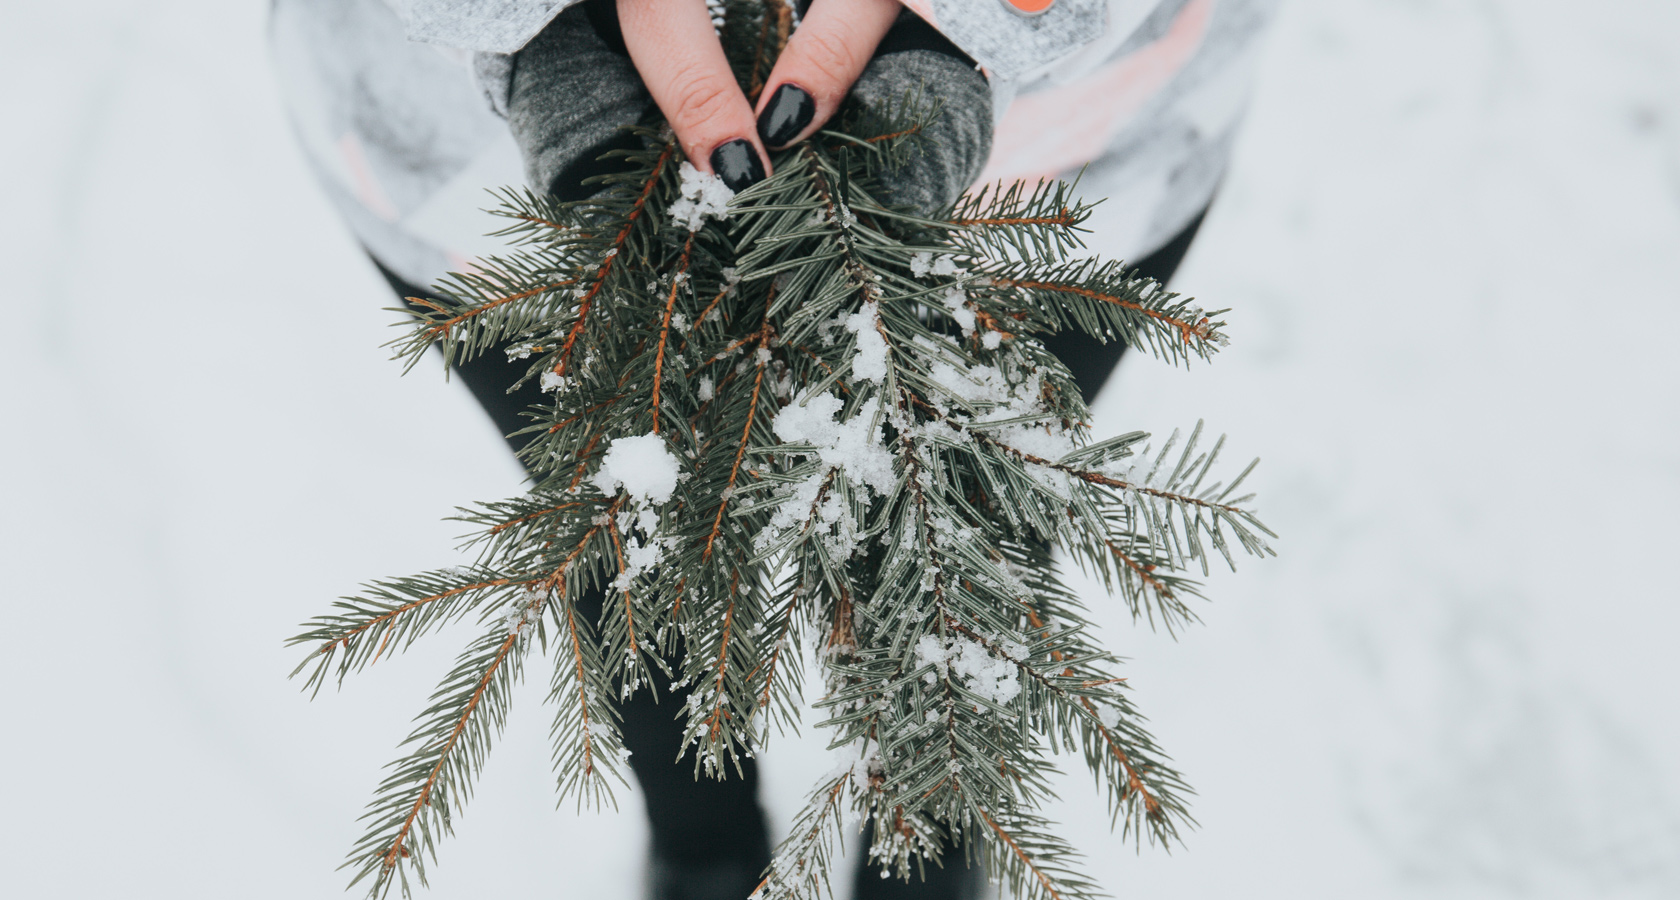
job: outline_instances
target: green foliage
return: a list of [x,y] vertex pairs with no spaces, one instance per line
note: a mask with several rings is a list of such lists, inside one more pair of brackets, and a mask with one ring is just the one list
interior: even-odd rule
[[[514,190],[501,195],[515,251],[440,285],[443,297],[396,347],[411,364],[433,345],[451,362],[494,351],[525,361],[551,399],[531,412],[527,494],[464,511],[479,558],[475,566],[380,582],[307,626],[309,687],[400,650],[447,622],[474,619],[483,631],[437,691],[370,806],[367,832],[346,863],[377,897],[415,877],[467,797],[531,647],[553,657],[554,754],[560,793],[594,805],[608,799],[621,754],[613,704],[663,669],[692,691],[682,715],[701,777],[723,777],[799,714],[801,643],[820,651],[824,726],[854,762],[818,785],[760,888],[764,898],[810,898],[825,889],[832,842],[848,819],[874,821],[872,858],[904,877],[948,847],[966,846],[1025,898],[1090,897],[1098,889],[1078,873],[1076,854],[1036,812],[1049,797],[1055,753],[1078,753],[1106,789],[1115,821],[1134,838],[1168,843],[1187,822],[1187,786],[1145,730],[1111,656],[1089,637],[1083,603],[1064,586],[1052,556],[1056,548],[1116,591],[1134,615],[1173,629],[1192,619],[1197,586],[1185,573],[1218,555],[1271,553],[1239,484],[1212,481],[1221,443],[1200,451],[1201,427],[1147,455],[1142,433],[1089,443],[1086,409],[1069,374],[1041,338],[1072,328],[1176,362],[1210,358],[1223,343],[1223,321],[1113,262],[1070,259],[1087,213],[1062,184],[979,192],[934,218],[881,205],[874,174],[913,155],[920,114],[911,97],[900,111],[846,114],[833,129],[773,157],[774,176],[733,198],[729,217],[692,231],[672,220],[683,158],[670,135],[651,129],[595,198],[571,204]],[[653,434],[679,464],[681,480],[657,502],[599,477],[603,458],[618,442]],[[737,2],[724,37],[736,49],[778,28],[774,15]],[[731,52],[745,84],[762,76],[762,54]],[[586,596],[605,591],[598,619],[583,615]]]

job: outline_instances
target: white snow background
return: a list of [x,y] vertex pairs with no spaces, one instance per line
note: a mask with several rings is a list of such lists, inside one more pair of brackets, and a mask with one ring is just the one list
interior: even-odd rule
[[[1680,897],[1680,594],[1674,583],[1680,495],[1680,5],[1668,0],[1288,0],[1276,25],[1237,162],[1175,286],[1231,313],[1231,348],[1189,374],[1134,355],[1097,406],[1103,433],[1194,424],[1231,433],[1231,462],[1263,456],[1255,483],[1282,557],[1213,579],[1203,625],[1175,640],[1130,626],[1111,601],[1095,603],[1157,735],[1196,784],[1199,827],[1175,853],[1121,846],[1086,775],[1069,776],[1060,817],[1117,897],[1462,898]],[[520,472],[465,391],[429,367],[404,378],[384,355],[392,298],[307,175],[280,111],[263,37],[265,4],[181,0],[6,3],[0,28],[0,259],[8,335],[0,366],[0,535],[6,704],[0,719],[0,893],[13,897],[343,897],[339,864],[381,769],[466,635],[432,641],[311,702],[284,678],[299,657],[280,642],[362,580],[454,562],[452,506],[517,491]],[[531,678],[426,897],[636,897],[644,830],[633,790],[605,815],[553,809],[541,676]],[[817,731],[768,753],[764,799],[783,827],[813,775],[830,768]]]

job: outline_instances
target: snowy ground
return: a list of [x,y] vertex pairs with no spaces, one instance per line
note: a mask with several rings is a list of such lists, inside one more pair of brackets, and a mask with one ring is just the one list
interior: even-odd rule
[[[1187,373],[1134,357],[1098,406],[1105,431],[1208,423],[1265,460],[1257,485],[1283,557],[1215,579],[1204,625],[1175,642],[1110,618],[1139,700],[1200,791],[1198,829],[1175,854],[1119,847],[1085,778],[1069,778],[1061,811],[1106,887],[1120,897],[1671,897],[1680,895],[1680,719],[1673,511],[1680,498],[1680,357],[1670,347],[1680,324],[1680,7],[1666,0],[1565,3],[1554,0],[1286,0],[1236,166],[1176,286],[1232,311],[1234,344],[1216,365]],[[376,668],[345,691],[309,702],[284,680],[296,657],[279,644],[299,622],[363,579],[438,564],[452,553],[451,505],[515,491],[518,471],[463,390],[424,371],[403,379],[377,348],[388,335],[387,293],[307,178],[278,110],[261,37],[264,4],[176,0],[9,4],[0,37],[0,257],[11,336],[0,373],[0,565],[7,573],[0,679],[12,686],[1,746],[0,889],[12,897],[337,897],[359,808],[451,651],[447,641]],[[553,810],[539,683],[531,685],[427,896],[634,897],[642,831],[633,793],[619,815]],[[780,745],[769,755],[767,802],[784,819],[824,755],[809,741]]]

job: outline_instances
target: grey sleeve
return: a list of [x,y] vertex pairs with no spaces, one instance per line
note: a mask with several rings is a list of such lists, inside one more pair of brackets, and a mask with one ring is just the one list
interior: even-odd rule
[[879,107],[896,103],[908,95],[932,95],[940,98],[940,113],[925,127],[921,153],[913,153],[902,167],[881,172],[886,202],[909,206],[927,215],[955,201],[978,177],[990,154],[993,132],[993,90],[984,77],[972,67],[945,53],[916,49],[881,55],[869,63],[851,91],[866,106]]
[[500,58],[508,62],[507,121],[524,160],[527,179],[531,189],[577,200],[599,188],[585,188],[580,181],[594,174],[604,174],[612,167],[598,165],[600,155],[610,149],[639,146],[639,141],[625,141],[622,127],[636,123],[653,105],[629,57],[614,52],[598,35],[581,8],[567,10],[516,54]]

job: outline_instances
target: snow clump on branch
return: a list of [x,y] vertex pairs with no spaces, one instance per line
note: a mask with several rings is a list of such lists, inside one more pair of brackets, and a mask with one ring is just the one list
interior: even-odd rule
[[883,444],[880,424],[876,421],[880,401],[874,397],[860,405],[851,417],[842,422],[835,420],[844,402],[832,393],[804,397],[780,410],[772,422],[772,427],[777,436],[790,443],[814,444],[826,468],[842,468],[851,479],[867,485],[882,497],[890,496],[896,484],[893,455]]
[[936,254],[929,252],[919,252],[912,255],[910,262],[910,268],[913,276],[918,277],[956,275],[960,269],[949,256]]
[[[994,657],[984,645],[957,634],[942,640],[938,635],[930,634],[919,638],[914,649],[918,667],[932,664],[936,670],[923,676],[930,685],[940,677],[952,677],[961,681],[966,688],[981,697],[999,705],[1006,704],[1020,694],[1021,686],[1016,664],[1009,659]],[[1026,647],[1007,639],[1002,644],[1002,652],[1017,659],[1025,657]]]
[[844,401],[830,393],[806,397],[783,408],[772,422],[773,431],[785,442],[815,445],[821,464],[818,470],[783,493],[781,504],[756,540],[761,549],[768,546],[780,535],[813,517],[828,551],[835,559],[849,559],[862,539],[847,495],[838,489],[827,490],[833,473],[839,471],[881,497],[889,496],[897,485],[893,455],[882,443],[882,428],[877,420],[880,404],[874,397],[860,405],[848,420],[836,421]]
[[669,210],[673,223],[684,227],[691,232],[698,231],[703,225],[706,217],[724,221],[728,216],[728,204],[735,194],[721,178],[701,172],[686,160],[680,167],[680,198],[672,203]]
[[854,378],[860,381],[883,381],[888,373],[888,346],[878,327],[879,308],[875,301],[870,301],[844,320],[844,327],[856,335],[856,349],[852,359],[851,372]]
[[612,441],[592,481],[606,495],[613,495],[622,487],[625,493],[660,505],[669,499],[679,480],[679,463],[658,433],[616,439]]

